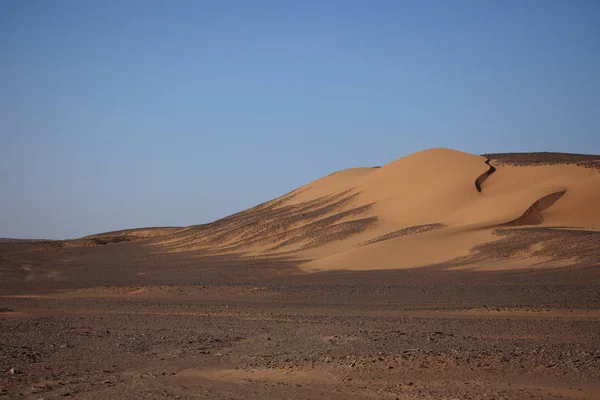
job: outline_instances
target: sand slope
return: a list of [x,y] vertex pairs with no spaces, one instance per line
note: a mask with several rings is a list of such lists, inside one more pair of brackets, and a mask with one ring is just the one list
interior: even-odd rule
[[[529,226],[600,229],[600,157],[569,155],[555,153],[507,154],[481,156],[443,148],[435,148],[413,154],[377,168],[352,168],[328,175],[276,199],[209,224],[178,228],[124,231],[110,234],[135,238],[159,238],[153,242],[168,252],[197,251],[219,254],[234,253],[250,256],[285,256],[309,261],[302,265],[308,270],[325,269],[378,269],[415,267],[447,262],[470,256],[474,247],[500,239],[493,233],[500,228],[520,229]],[[526,249],[520,255],[518,265],[528,265]],[[530,264],[540,261],[531,256]],[[512,265],[507,258],[505,265]]]

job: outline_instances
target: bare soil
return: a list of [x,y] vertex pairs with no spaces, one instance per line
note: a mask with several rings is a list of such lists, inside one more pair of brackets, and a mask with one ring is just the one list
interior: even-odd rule
[[[543,264],[532,269],[503,271],[452,270],[446,265],[404,270],[304,272],[297,266],[302,260],[269,257],[250,258],[239,255],[222,256],[190,252],[170,253],[145,240],[102,244],[93,241],[67,242],[17,242],[0,244],[0,398],[159,399],[600,399],[600,270],[597,258],[565,268],[546,268]],[[495,252],[512,254],[510,248],[531,240],[532,235],[545,235],[558,242],[560,232],[532,231],[519,238],[512,230],[499,245],[478,249],[473,264]],[[592,240],[586,232],[563,233],[568,241]]]

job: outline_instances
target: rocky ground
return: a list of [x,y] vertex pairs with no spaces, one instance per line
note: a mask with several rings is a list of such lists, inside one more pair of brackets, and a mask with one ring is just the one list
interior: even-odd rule
[[81,247],[58,247],[47,244],[9,243],[0,245],[0,398],[46,399],[70,397],[80,399],[196,399],[371,399],[600,399],[600,272],[596,266],[510,271],[449,270],[439,267],[395,271],[303,273],[288,260],[157,254],[138,242]]

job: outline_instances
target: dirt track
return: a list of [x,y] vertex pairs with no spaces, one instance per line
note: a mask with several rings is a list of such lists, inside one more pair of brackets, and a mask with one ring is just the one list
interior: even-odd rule
[[68,247],[22,243],[0,244],[2,275],[0,369],[5,372],[15,367],[19,374],[0,374],[1,395],[5,398],[51,398],[69,396],[82,399],[133,398],[268,398],[499,399],[600,398],[600,349],[596,338],[600,328],[600,272],[594,267],[486,272],[445,270],[439,267],[365,272],[326,272],[306,275],[292,261],[161,253],[139,241],[98,246]]

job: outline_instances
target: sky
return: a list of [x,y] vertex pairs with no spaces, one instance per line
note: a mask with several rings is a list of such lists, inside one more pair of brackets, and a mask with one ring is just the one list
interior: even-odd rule
[[412,1],[393,0],[213,1],[189,0],[1,0],[0,5],[0,237],[65,239],[116,229],[151,226],[183,226],[209,222],[276,197],[333,171],[351,167],[380,165],[429,147],[447,147],[472,153],[550,151],[600,154],[600,2],[594,0]]

